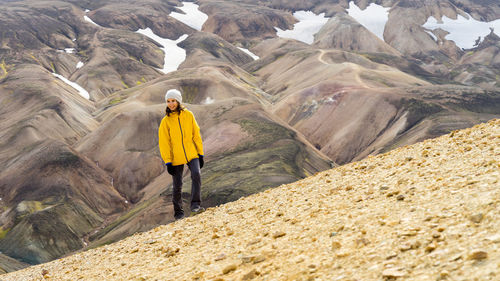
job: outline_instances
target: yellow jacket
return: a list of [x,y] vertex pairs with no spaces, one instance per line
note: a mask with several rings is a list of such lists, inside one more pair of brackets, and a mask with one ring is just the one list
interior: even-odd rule
[[180,113],[174,112],[162,119],[159,129],[159,147],[162,158],[166,165],[170,163],[174,166],[185,164],[198,157],[198,155],[203,155],[203,149],[202,140],[199,127],[194,117],[193,113],[186,109],[182,109]]

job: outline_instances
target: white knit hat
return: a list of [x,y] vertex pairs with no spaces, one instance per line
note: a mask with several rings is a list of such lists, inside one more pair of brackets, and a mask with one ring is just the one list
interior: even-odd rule
[[182,96],[180,91],[176,89],[171,89],[167,91],[165,97],[165,101],[167,101],[169,99],[174,99],[178,101],[180,103],[182,103]]

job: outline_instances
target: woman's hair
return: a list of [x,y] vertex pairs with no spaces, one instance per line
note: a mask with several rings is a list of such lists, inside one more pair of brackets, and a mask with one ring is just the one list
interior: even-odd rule
[[[178,101],[177,100],[178,105],[176,109],[175,110],[175,111],[180,113],[181,111],[185,109],[184,105],[183,105]],[[171,115],[169,114],[172,113],[174,112],[167,106],[165,111],[167,116]]]

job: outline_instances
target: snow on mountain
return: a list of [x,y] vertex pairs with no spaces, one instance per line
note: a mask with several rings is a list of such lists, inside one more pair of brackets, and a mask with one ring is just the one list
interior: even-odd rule
[[[84,16],[84,20],[90,23],[99,27],[103,27],[101,26],[96,23],[91,19],[87,16],[85,14]],[[91,10],[86,9],[85,12],[86,13],[87,13]]]
[[176,40],[172,40],[161,37],[155,34],[150,28],[136,30],[136,32],[144,35],[150,38],[155,41],[159,44],[163,46],[163,48],[161,48],[165,53],[163,69],[158,69],[165,74],[177,70],[179,66],[186,58],[186,51],[176,45],[184,40],[189,36],[186,34],[182,35]]
[[423,26],[425,28],[432,30],[440,28],[450,33],[445,36],[446,39],[454,41],[457,46],[464,49],[468,49],[472,48],[483,40],[490,32],[490,28],[496,30],[495,34],[500,35],[500,19],[489,22],[484,22],[478,21],[468,15],[468,19],[458,14],[457,19],[451,19],[445,16],[442,17],[442,22],[440,22],[435,18],[431,16]]
[[379,5],[372,3],[364,10],[362,10],[352,1],[351,1],[347,10],[348,14],[366,28],[373,33],[382,40],[384,41],[383,35],[386,24],[388,20],[389,10],[391,8],[385,8]]
[[259,59],[259,56],[256,55],[251,52],[247,49],[239,47],[237,48],[244,52],[250,56],[255,60]]
[[215,100],[213,98],[209,97],[207,97],[204,102],[204,104],[210,104],[214,103]]
[[81,96],[88,100],[90,99],[90,96],[88,92],[82,87],[76,83],[71,81],[67,79],[63,76],[59,74],[55,73],[51,73],[55,76],[60,79],[64,82],[78,91]]
[[203,25],[208,18],[208,15],[204,13],[199,10],[199,6],[193,3],[189,2],[182,2],[183,6],[178,8],[184,12],[184,14],[173,12],[168,16],[170,16],[195,29],[201,31]]
[[281,30],[280,28],[276,27],[278,37],[295,39],[306,43],[308,44],[312,44],[314,40],[314,36],[329,19],[330,18],[325,17],[324,13],[317,15],[310,11],[296,11],[293,15],[299,22],[295,24],[293,30]]

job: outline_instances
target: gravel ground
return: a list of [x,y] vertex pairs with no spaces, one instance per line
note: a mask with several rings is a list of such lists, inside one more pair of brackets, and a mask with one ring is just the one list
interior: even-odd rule
[[500,118],[487,123],[419,143],[320,173],[300,181],[268,190],[206,211],[197,215],[129,237],[119,242],[1,276],[1,280],[338,280],[500,280]]

